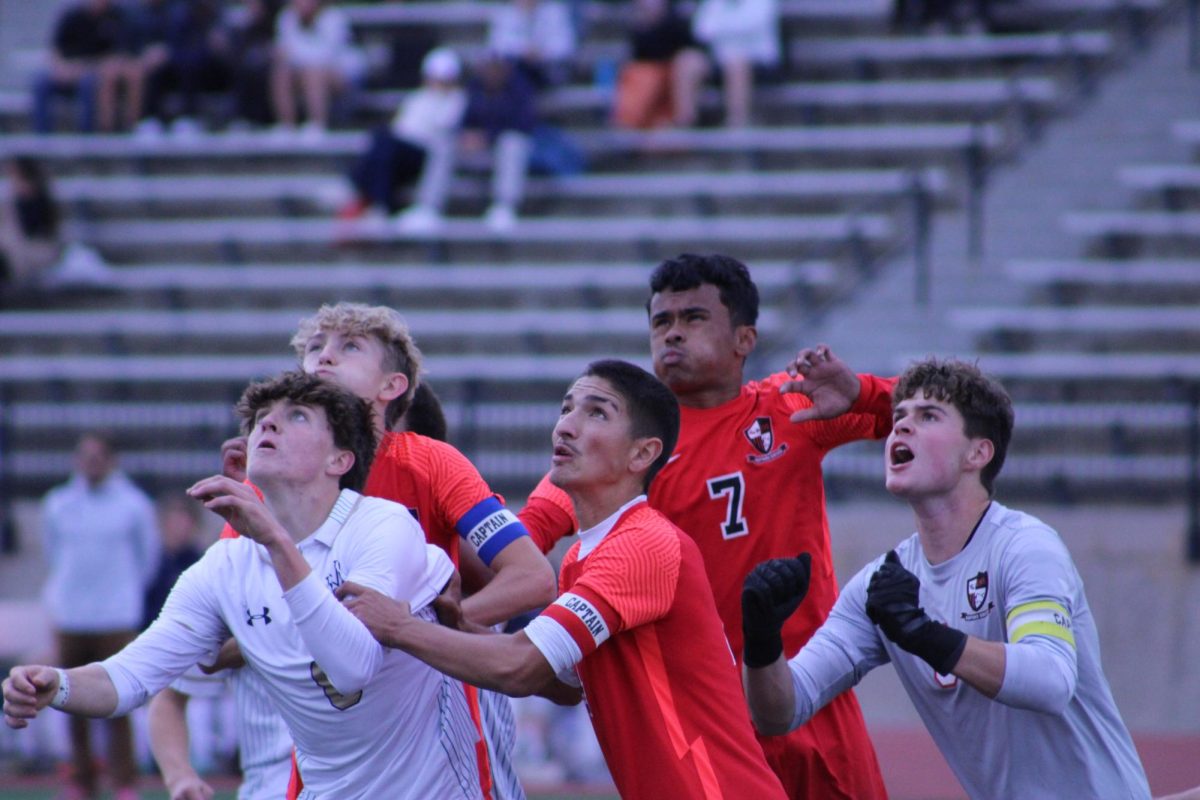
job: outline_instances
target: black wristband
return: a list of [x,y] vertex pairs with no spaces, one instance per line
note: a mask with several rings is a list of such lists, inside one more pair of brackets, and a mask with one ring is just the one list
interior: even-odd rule
[[939,622],[930,621],[913,638],[910,650],[928,663],[940,674],[949,675],[960,659],[967,641],[967,634]]
[[745,639],[743,651],[745,665],[752,668],[761,668],[773,664],[783,653],[782,631],[776,631],[773,635],[761,634],[753,638],[749,637]]

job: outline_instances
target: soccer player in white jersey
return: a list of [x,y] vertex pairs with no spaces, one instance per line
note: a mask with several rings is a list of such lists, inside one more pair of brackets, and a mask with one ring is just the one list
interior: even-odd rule
[[893,393],[894,425],[885,449],[886,489],[911,504],[918,531],[850,579],[825,623],[791,661],[783,659],[779,630],[807,592],[808,556],[763,562],[746,578],[742,598],[745,641],[762,655],[742,671],[752,718],[761,732],[773,735],[795,729],[832,698],[876,667],[892,661],[904,688],[960,782],[971,798],[1150,798],[1147,778],[1102,672],[1097,628],[1073,561],[1057,533],[1040,520],[993,501],[993,482],[1003,463],[1014,419],[1006,391],[970,364],[932,359],[912,365],[899,380]]
[[156,623],[111,659],[66,671],[43,665],[18,665],[3,684],[5,722],[21,729],[47,705],[87,717],[127,713],[213,652],[232,633],[249,668],[261,675],[292,736],[306,782],[302,798],[479,798],[479,783],[469,754],[447,753],[447,746],[462,739],[450,727],[471,724],[465,709],[446,709],[460,695],[446,678],[407,654],[382,648],[360,622],[333,597],[333,590],[348,579],[419,607],[427,620],[435,618],[430,604],[454,572],[445,559],[431,575],[422,532],[403,506],[358,494],[377,444],[369,405],[333,383],[298,372],[249,387],[238,406],[248,433],[248,470],[263,499],[248,485],[218,475],[199,481],[188,492],[227,519],[243,536],[217,543],[179,579]]

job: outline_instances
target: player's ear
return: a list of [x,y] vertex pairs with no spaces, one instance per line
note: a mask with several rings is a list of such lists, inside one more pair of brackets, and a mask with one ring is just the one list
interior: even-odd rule
[[356,458],[351,450],[334,450],[328,461],[330,475],[331,474],[339,477],[349,472],[353,468]]
[[739,325],[734,327],[734,340],[735,352],[739,357],[744,358],[748,357],[755,347],[757,339],[757,331],[755,326],[751,325]]
[[995,453],[994,443],[990,440],[985,438],[970,439],[970,448],[968,452],[967,461],[969,467],[977,471],[981,471],[993,460]]
[[663,447],[662,439],[655,437],[644,437],[633,440],[631,456],[629,466],[630,471],[634,473],[642,473],[649,469],[662,453]]
[[379,399],[389,402],[405,394],[409,386],[409,379],[404,373],[399,372],[386,373],[384,384],[379,394]]

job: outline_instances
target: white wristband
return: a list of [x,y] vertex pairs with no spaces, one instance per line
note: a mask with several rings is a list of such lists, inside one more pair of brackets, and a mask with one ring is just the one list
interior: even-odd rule
[[51,707],[57,709],[63,709],[69,699],[70,693],[70,681],[65,670],[56,668],[58,674],[59,682],[57,692],[50,702]]

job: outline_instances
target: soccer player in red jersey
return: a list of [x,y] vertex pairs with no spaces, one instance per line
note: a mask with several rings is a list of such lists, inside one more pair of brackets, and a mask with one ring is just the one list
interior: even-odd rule
[[567,392],[555,431],[551,481],[568,493],[584,531],[565,559],[560,574],[560,598],[520,632],[508,635],[475,635],[422,622],[388,596],[346,583],[338,593],[384,646],[401,649],[464,681],[518,695],[534,693],[579,699],[567,686],[581,683],[600,744],[621,796],[630,800],[673,798],[784,798],[783,790],[754,740],[732,653],[727,644],[695,542],[646,504],[645,490],[668,459],[678,432],[678,404],[668,389],[643,369],[619,360],[593,362]]
[[[553,569],[528,536],[523,524],[504,505],[503,498],[493,493],[473,465],[453,446],[409,431],[393,432],[387,428],[405,413],[416,389],[420,372],[421,354],[400,315],[389,307],[343,303],[322,306],[314,316],[301,322],[291,342],[305,372],[333,380],[372,404],[380,443],[363,494],[378,497],[404,504],[419,522],[429,542],[445,549],[457,569],[460,562],[460,540],[465,540],[494,575],[489,583],[462,602],[463,617],[471,623],[489,626],[550,603],[555,595]],[[480,737],[479,763],[485,798],[523,798],[514,774],[498,775],[494,785],[475,686],[465,686]],[[245,442],[233,438],[222,447],[225,475],[244,478]],[[498,713],[511,714],[505,698],[498,698]]]
[[[824,346],[802,351],[786,371],[759,381],[743,382],[744,363],[757,341],[758,292],[744,264],[728,256],[684,254],[659,264],[650,278],[650,342],[655,371],[681,404],[681,435],[670,460],[649,490],[649,504],[690,535],[699,548],[729,640],[740,663],[743,647],[740,594],[745,577],[761,560],[812,553],[812,606],[789,619],[783,633],[787,657],[795,654],[826,618],[837,596],[820,463],[832,448],[851,441],[886,437],[891,428],[891,380],[853,372]],[[852,692],[845,692],[804,725],[786,736],[759,738],[767,759],[792,798],[882,798],[886,791],[858,703]],[[520,516],[543,551],[577,528],[561,493],[545,479],[531,496]]]

